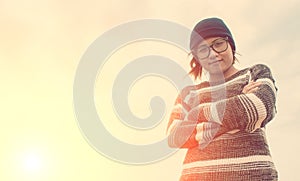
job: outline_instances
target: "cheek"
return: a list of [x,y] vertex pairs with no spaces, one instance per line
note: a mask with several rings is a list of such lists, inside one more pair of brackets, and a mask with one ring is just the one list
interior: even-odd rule
[[233,53],[231,52],[229,54],[228,52],[226,59],[227,57],[228,61],[233,61]]
[[223,58],[227,60],[225,61],[233,61],[234,58],[233,53],[231,48],[229,47],[224,53],[223,55],[222,53]]

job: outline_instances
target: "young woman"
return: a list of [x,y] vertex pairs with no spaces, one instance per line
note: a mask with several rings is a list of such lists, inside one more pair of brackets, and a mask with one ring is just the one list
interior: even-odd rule
[[170,117],[168,128],[168,138],[170,147],[188,148],[183,165],[183,170],[180,180],[199,181],[247,181],[278,180],[277,172],[273,163],[265,135],[265,125],[272,120],[276,112],[275,108],[276,94],[277,89],[269,68],[266,65],[258,64],[251,67],[239,70],[234,66],[236,60],[235,53],[236,47],[231,32],[221,19],[217,18],[209,18],[201,21],[196,25],[191,36],[190,42],[190,46],[193,57],[190,64],[192,69],[190,73],[197,78],[201,78],[203,68],[208,74],[208,80],[196,85],[189,86],[183,89],[176,100],[174,108]]

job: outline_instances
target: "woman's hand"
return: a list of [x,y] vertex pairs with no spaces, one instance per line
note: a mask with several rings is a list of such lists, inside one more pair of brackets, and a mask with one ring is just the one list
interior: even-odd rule
[[262,83],[261,82],[257,82],[251,81],[243,88],[242,93],[247,94],[247,93],[251,93],[255,92]]

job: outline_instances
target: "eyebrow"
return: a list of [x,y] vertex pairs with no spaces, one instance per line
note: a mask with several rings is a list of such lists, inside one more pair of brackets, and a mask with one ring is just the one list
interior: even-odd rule
[[[210,44],[206,43],[200,43],[198,46],[198,48],[203,46],[210,47],[215,41],[219,39],[223,39],[225,37],[219,37],[217,38],[212,41],[211,42]],[[207,42],[205,40],[202,42]]]

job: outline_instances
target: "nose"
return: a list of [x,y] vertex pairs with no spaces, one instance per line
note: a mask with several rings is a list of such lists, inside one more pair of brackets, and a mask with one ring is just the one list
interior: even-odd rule
[[210,49],[209,59],[215,59],[219,54],[219,53],[215,51],[211,46]]

